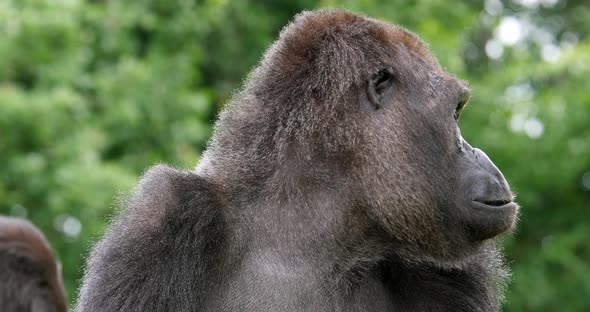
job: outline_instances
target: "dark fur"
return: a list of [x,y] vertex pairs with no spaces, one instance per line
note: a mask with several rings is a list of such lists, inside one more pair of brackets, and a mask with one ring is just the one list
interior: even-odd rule
[[61,279],[61,273],[50,247],[44,236],[29,222],[19,219],[0,216],[0,310],[4,312],[67,312],[65,293]]
[[[496,311],[500,308],[502,286],[507,275],[492,237],[512,228],[515,218],[514,211],[489,218],[465,205],[472,184],[468,178],[483,167],[463,147],[452,115],[465,89],[464,84],[442,70],[421,41],[402,28],[339,10],[324,10],[300,14],[282,33],[243,87],[222,113],[206,153],[196,171],[181,171],[161,165],[148,171],[118,217],[91,254],[78,304],[77,311]],[[367,82],[374,73],[384,68],[392,72],[396,82],[377,110],[367,97]],[[507,185],[499,180],[482,189],[504,190]]]

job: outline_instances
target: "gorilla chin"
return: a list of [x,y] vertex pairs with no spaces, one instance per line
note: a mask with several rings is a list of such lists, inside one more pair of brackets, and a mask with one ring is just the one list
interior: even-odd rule
[[464,190],[468,193],[463,195],[464,201],[463,206],[469,207],[466,213],[468,217],[468,229],[469,233],[473,239],[479,241],[495,237],[512,229],[516,222],[519,207],[514,201],[514,196],[510,189],[506,180],[500,171],[483,151],[470,145],[461,137],[462,161],[467,170],[463,170],[464,174],[461,179],[461,184],[465,186]]

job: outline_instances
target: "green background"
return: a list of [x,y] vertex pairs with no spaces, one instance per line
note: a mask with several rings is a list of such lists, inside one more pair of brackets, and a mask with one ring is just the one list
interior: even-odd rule
[[195,167],[209,136],[215,116],[281,29],[298,11],[320,7],[341,7],[400,24],[421,35],[446,69],[469,82],[474,93],[461,121],[462,134],[474,145],[483,148],[503,171],[517,193],[522,209],[521,221],[515,235],[505,239],[506,253],[514,274],[507,293],[506,311],[590,311],[590,38],[590,3],[572,0],[466,1],[316,1],[135,0],[131,1],[35,0],[0,0],[0,213],[28,217],[45,232],[60,257],[71,302],[75,299],[84,258],[93,242],[99,238],[114,210],[114,200],[119,193],[129,191],[144,169],[160,161],[187,168]]

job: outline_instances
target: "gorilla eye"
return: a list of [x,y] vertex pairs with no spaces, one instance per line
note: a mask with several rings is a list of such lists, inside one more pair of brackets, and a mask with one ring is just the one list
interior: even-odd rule
[[387,69],[383,69],[372,75],[368,84],[368,97],[370,101],[373,105],[375,109],[379,109],[387,100],[386,96],[390,94],[388,92],[393,84],[394,80],[393,74]]
[[460,101],[457,105],[454,111],[454,117],[455,121],[458,121],[459,118],[463,109],[466,104],[467,101]]
[[459,106],[461,106],[461,103],[459,103],[459,104],[456,108],[453,115],[455,121],[458,121],[461,113],[461,109],[463,109]]
[[454,114],[454,118],[457,122],[463,109],[469,100],[471,94],[469,90],[470,89],[464,88],[462,92],[461,93],[457,106],[455,107]]

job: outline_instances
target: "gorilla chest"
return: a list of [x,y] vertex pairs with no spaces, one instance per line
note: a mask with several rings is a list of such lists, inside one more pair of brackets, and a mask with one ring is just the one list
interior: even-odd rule
[[424,276],[411,274],[407,276],[375,274],[369,274],[360,281],[355,281],[354,288],[347,282],[348,287],[342,287],[313,278],[305,272],[293,269],[289,269],[268,271],[268,267],[261,271],[259,267],[253,267],[245,270],[233,278],[219,293],[221,297],[213,300],[214,304],[210,310],[221,311],[336,311],[344,312],[363,311],[456,311],[497,311],[484,292],[480,292],[469,276],[462,282],[455,278],[448,280],[446,276],[435,274]]
[[316,281],[301,278],[289,279],[263,279],[254,278],[249,280],[241,279],[234,282],[223,294],[223,299],[215,300],[219,306],[213,310],[226,311],[307,311],[313,312],[322,311],[360,312],[365,311],[404,311],[397,308],[385,286],[377,281],[368,281],[355,290],[348,290],[322,285]]

